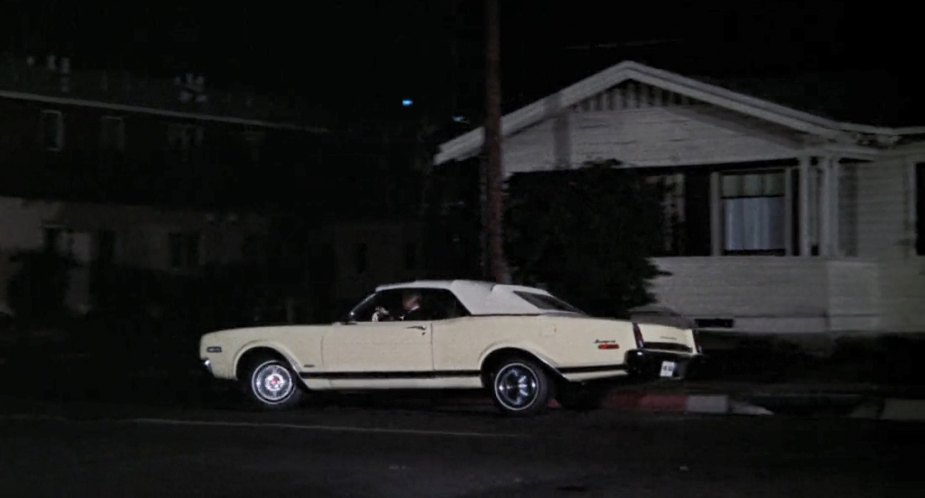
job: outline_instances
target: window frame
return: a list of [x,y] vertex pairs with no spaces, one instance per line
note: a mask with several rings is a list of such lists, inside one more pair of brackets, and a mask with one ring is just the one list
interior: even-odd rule
[[[124,152],[125,148],[125,122],[123,116],[107,115],[100,118],[100,149],[110,152]],[[107,130],[106,122],[113,122],[117,123],[115,138],[112,136],[107,137]],[[107,143],[107,138],[110,140]]]
[[[471,316],[471,312],[450,289],[431,287],[402,287],[382,290],[368,295],[358,303],[348,312],[345,321],[352,323],[380,323],[371,321],[371,317],[365,319],[366,308],[375,309],[375,307],[395,301],[395,305],[387,309],[394,317],[400,312],[401,300],[404,293],[411,291],[416,291],[420,293],[424,302],[432,301],[435,294],[452,299],[455,314],[448,315],[444,317],[428,319],[427,321],[436,322]],[[356,318],[362,309],[365,318],[360,320]],[[382,323],[389,323],[389,320]]]
[[[63,150],[65,142],[64,117],[63,111],[51,109],[43,109],[41,112],[40,124],[41,128],[40,137],[41,135],[41,142],[45,150],[56,152]],[[47,122],[48,117],[54,117],[54,121],[56,125],[54,144],[49,144],[47,130]]]
[[920,256],[925,256],[925,161],[917,161],[912,164],[914,181],[912,187],[912,192],[913,204],[911,208],[915,222],[914,221],[915,238],[913,250],[915,255]]
[[[786,185],[788,178],[786,167],[775,167],[771,168],[754,168],[719,171],[719,190],[717,197],[719,202],[720,218],[721,255],[728,256],[764,255],[781,256],[786,255],[788,251],[787,222],[787,204],[792,200],[788,196],[788,186]],[[727,247],[728,240],[726,234],[728,229],[727,208],[726,200],[735,200],[738,199],[779,199],[782,207],[780,225],[780,234],[781,246],[772,248],[734,250]],[[726,195],[724,187],[726,178],[734,176],[745,176],[748,175],[779,175],[780,179],[781,190],[780,194],[746,195]]]

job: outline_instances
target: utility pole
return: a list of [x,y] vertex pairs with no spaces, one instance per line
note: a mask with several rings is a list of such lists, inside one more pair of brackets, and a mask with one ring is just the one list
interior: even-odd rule
[[502,217],[502,166],[501,162],[500,105],[501,100],[500,87],[499,62],[500,58],[498,0],[485,0],[486,44],[486,114],[484,143],[486,203],[488,208],[483,210],[484,216],[483,225],[486,232],[490,278],[496,282],[505,283],[509,281],[508,272],[503,250]]

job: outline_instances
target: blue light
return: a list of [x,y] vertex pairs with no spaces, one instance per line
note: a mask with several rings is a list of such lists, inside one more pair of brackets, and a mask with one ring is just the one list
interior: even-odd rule
[[405,107],[411,107],[413,103],[413,100],[411,99],[403,99],[402,102],[402,106]]

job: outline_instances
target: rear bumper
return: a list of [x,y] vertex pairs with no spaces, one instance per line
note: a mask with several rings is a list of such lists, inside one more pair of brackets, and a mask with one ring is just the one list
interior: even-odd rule
[[658,351],[638,350],[630,350],[626,356],[626,366],[629,377],[635,380],[648,380],[669,379],[680,380],[687,377],[692,366],[699,361],[700,356]]

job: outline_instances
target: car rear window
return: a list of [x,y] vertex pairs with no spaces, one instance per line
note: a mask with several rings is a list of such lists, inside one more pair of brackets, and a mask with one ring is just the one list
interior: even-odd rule
[[554,296],[529,292],[523,291],[513,291],[516,295],[533,305],[543,310],[552,311],[558,311],[584,314],[582,311]]

